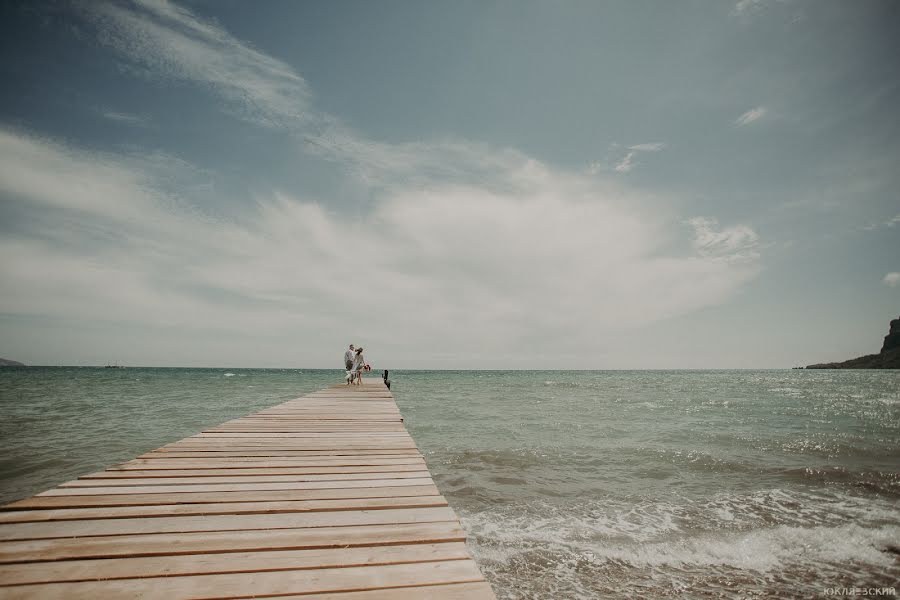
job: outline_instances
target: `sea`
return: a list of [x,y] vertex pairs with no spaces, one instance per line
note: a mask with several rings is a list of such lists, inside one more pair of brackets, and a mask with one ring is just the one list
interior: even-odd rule
[[[391,372],[394,396],[440,490],[455,509],[469,535],[469,548],[500,599],[678,598],[806,598],[895,594],[900,584],[900,373],[893,371],[733,370],[687,371],[396,371]],[[0,369],[0,503],[16,500],[231,419],[342,381],[343,370],[28,367]]]

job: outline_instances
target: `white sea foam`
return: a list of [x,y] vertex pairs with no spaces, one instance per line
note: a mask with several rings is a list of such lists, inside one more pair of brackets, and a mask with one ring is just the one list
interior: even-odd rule
[[548,552],[559,556],[570,555],[600,561],[619,561],[635,567],[726,565],[738,569],[771,572],[783,567],[854,561],[885,568],[893,564],[894,557],[884,550],[900,539],[900,517],[893,502],[827,494],[803,494],[776,489],[744,495],[722,495],[705,503],[654,502],[644,501],[615,508],[603,503],[587,503],[567,511],[555,510],[548,504],[504,507],[472,514],[459,511],[464,524],[477,543],[479,557],[504,563],[524,552]]
[[620,560],[635,566],[690,565],[712,566],[721,565],[763,572],[771,572],[794,565],[803,565],[863,563],[888,568],[894,564],[894,557],[883,550],[900,538],[900,526],[885,526],[878,528],[865,528],[852,523],[843,526],[806,528],[781,526],[740,534],[731,534],[720,537],[707,535],[696,538],[626,547],[596,545],[590,550],[598,560]]
[[[889,550],[900,537],[900,525],[844,523],[809,527],[782,525],[746,530],[687,532],[677,525],[675,517],[667,518],[661,514],[644,520],[647,531],[637,536],[627,512],[612,520],[565,516],[536,518],[508,513],[498,518],[484,514],[463,517],[463,524],[471,535],[472,551],[491,581],[506,594],[501,598],[561,598],[586,599],[606,595],[653,597],[698,593],[702,589],[718,597],[746,598],[751,591],[767,589],[777,580],[797,594],[815,589],[824,581],[852,581],[861,577],[869,581],[890,583],[896,575],[895,556]],[[518,596],[515,591],[525,576],[529,589]]]
[[227,372],[223,375],[226,377],[231,377],[235,376],[235,374],[230,372]]

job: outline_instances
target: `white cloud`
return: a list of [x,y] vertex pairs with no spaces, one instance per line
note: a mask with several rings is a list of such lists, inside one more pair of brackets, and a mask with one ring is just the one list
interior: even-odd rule
[[284,62],[263,53],[231,35],[214,22],[205,21],[190,11],[164,0],[137,0],[130,6],[102,2],[85,4],[85,12],[97,28],[99,39],[154,76],[184,80],[203,86],[226,101],[227,109],[240,118],[265,126],[283,129],[294,135],[307,151],[342,164],[368,185],[388,185],[399,180],[449,179],[455,181],[461,177],[484,178],[497,168],[507,168],[510,159],[517,161],[522,157],[514,150],[497,151],[468,141],[446,140],[400,144],[387,144],[370,139],[354,131],[335,117],[313,107],[311,95],[304,78]]
[[883,227],[892,228],[900,226],[900,214],[898,214],[893,217],[887,220],[880,223],[875,223],[866,226],[862,228],[869,231],[877,230]]
[[635,163],[634,164],[633,160],[637,152],[632,150],[626,154],[618,164],[614,167],[615,171],[622,173],[630,172],[633,168]]
[[694,220],[696,252],[678,256],[662,254],[662,247],[676,235],[662,220],[635,208],[644,204],[640,194],[607,182],[555,170],[533,160],[494,159],[497,164],[509,163],[492,186],[445,182],[425,186],[398,184],[378,193],[371,214],[351,223],[312,200],[276,193],[256,199],[257,211],[236,221],[215,220],[173,202],[161,186],[184,168],[175,161],[142,165],[138,158],[119,159],[8,131],[0,134],[0,190],[32,225],[0,240],[0,271],[6,292],[0,300],[0,313],[78,319],[84,322],[135,323],[184,331],[217,332],[268,341],[267,351],[281,357],[299,339],[316,349],[333,342],[337,331],[357,330],[362,338],[385,340],[401,348],[423,348],[440,339],[443,353],[470,356],[539,337],[543,351],[562,349],[612,330],[635,327],[723,302],[758,273],[754,232],[741,227],[719,230],[713,219]]
[[759,238],[755,231],[746,225],[739,225],[723,229],[718,229],[718,222],[715,218],[695,217],[687,221],[694,229],[693,246],[698,255],[713,260],[721,260],[729,262],[755,262],[759,257]]
[[[635,160],[639,153],[644,152],[659,152],[665,148],[666,144],[662,142],[654,142],[652,143],[645,143],[633,145],[628,147],[628,151],[622,159],[615,165],[614,170],[620,173],[625,173],[629,172],[638,164]],[[595,173],[598,172],[593,169],[593,164],[590,172]]]
[[734,121],[734,124],[738,126],[745,126],[757,121],[766,115],[767,111],[765,107],[760,106],[749,110],[744,113]]
[[732,16],[743,17],[753,14],[760,11],[764,5],[764,0],[739,0],[732,9]]
[[883,223],[885,227],[892,228],[899,225],[900,225],[900,214],[898,214]]
[[[615,182],[549,167],[516,150],[455,139],[390,145],[367,138],[313,107],[305,81],[285,63],[260,52],[185,9],[162,1],[142,0],[135,5],[89,4],[87,9],[102,41],[155,75],[194,82],[216,93],[236,116],[265,127],[285,127],[309,151],[339,163],[368,187],[373,199],[369,211],[353,220],[326,211],[324,202],[277,191],[254,199],[255,212],[219,221],[191,209],[188,185],[173,199],[170,181],[193,177],[198,170],[171,157],[122,157],[95,153],[11,131],[0,131],[0,190],[30,226],[0,240],[0,274],[9,293],[0,297],[0,312],[118,323],[245,337],[258,346],[256,356],[283,357],[300,343],[312,353],[351,331],[416,356],[439,339],[444,356],[493,357],[502,348],[539,339],[542,353],[563,350],[612,330],[635,327],[724,302],[759,273],[756,233],[743,225],[720,230],[713,219],[694,219],[693,252],[668,256],[661,250],[681,235],[670,217],[649,212],[642,194]],[[664,142],[634,144],[614,169],[627,173],[640,153],[662,151]],[[321,366],[322,360],[310,354],[298,361]]]
[[653,143],[646,143],[634,145],[629,147],[630,150],[648,152],[657,152],[663,150],[666,146],[666,144],[662,142],[655,142]]
[[787,23],[794,24],[800,22],[805,19],[802,3],[790,2],[787,0],[739,0],[733,7],[730,13],[731,16],[746,22],[750,22],[762,16],[765,11],[779,7],[790,7],[792,10],[788,14],[788,18]]
[[890,272],[885,275],[882,282],[890,287],[897,287],[900,283],[900,272]]
[[308,102],[307,86],[304,80],[285,63],[258,51],[235,38],[216,25],[202,20],[188,10],[164,0],[138,0],[129,6],[104,2],[89,3],[85,5],[86,14],[97,27],[100,41],[114,48],[155,75],[189,81],[207,86],[229,100],[231,107],[244,117],[269,126],[293,125],[305,118]]
[[[457,180],[463,178],[478,181],[523,160],[521,154],[511,148],[501,151],[468,141],[446,140],[400,144],[387,144],[366,138],[329,114],[314,109],[306,81],[284,62],[264,54],[232,36],[215,23],[204,21],[188,10],[162,0],[140,0],[132,7],[102,3],[88,5],[88,13],[98,28],[101,41],[115,48],[131,60],[159,76],[181,79],[204,85],[225,99],[238,116],[264,125],[282,127],[294,133],[308,151],[342,164],[367,184],[384,186],[398,181]],[[661,141],[629,146],[627,155],[613,168],[619,173],[629,172],[635,165],[638,152],[659,152],[666,147]],[[600,172],[592,164],[589,172]]]
[[121,123],[138,126],[146,126],[148,122],[147,118],[142,116],[127,113],[108,110],[99,111],[101,115],[110,120]]

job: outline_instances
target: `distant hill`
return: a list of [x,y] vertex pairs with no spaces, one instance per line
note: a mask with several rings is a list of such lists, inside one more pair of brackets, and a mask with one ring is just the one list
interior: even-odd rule
[[880,353],[863,356],[841,362],[816,364],[807,366],[806,369],[900,369],[900,319],[895,319],[890,322],[889,334],[885,337]]
[[17,361],[16,361],[0,358],[0,367],[7,366],[27,366],[22,363]]

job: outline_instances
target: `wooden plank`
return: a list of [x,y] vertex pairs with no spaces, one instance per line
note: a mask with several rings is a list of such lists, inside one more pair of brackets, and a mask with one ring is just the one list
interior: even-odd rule
[[257,416],[244,418],[223,423],[215,427],[252,426],[290,425],[300,427],[330,426],[349,430],[353,429],[368,428],[382,430],[405,431],[402,423],[394,420],[373,422],[369,421],[357,421],[320,419],[312,422],[308,419],[280,416],[274,417]]
[[186,492],[220,492],[289,490],[339,488],[363,488],[427,485],[433,481],[429,478],[407,478],[403,479],[378,479],[279,483],[239,483],[217,484],[134,486],[119,486],[80,488],[55,488],[37,495],[41,496],[90,495],[125,494],[164,494]]
[[301,405],[293,406],[285,405],[261,411],[256,415],[283,415],[302,414],[337,415],[344,416],[348,415],[359,416],[387,417],[400,418],[402,415],[397,407],[377,407],[346,404],[342,406],[336,406],[332,403],[319,405]]
[[190,484],[209,484],[237,482],[242,483],[295,482],[333,481],[375,479],[429,478],[429,471],[421,470],[406,472],[391,471],[387,472],[340,473],[279,475],[275,474],[267,475],[247,475],[237,478],[230,475],[187,476],[183,477],[163,477],[159,476],[145,477],[128,477],[109,479],[96,479],[92,478],[73,480],[59,485],[64,488],[120,486],[171,485]]
[[381,411],[399,412],[399,409],[391,399],[386,399],[383,401],[377,401],[371,400],[365,401],[333,398],[327,399],[312,399],[300,402],[290,401],[271,407],[262,410],[254,414],[291,410],[316,409],[323,409],[331,411],[342,411],[350,409],[357,409],[374,412]]
[[319,404],[310,403],[305,405],[301,404],[284,404],[262,410],[253,415],[266,415],[299,412],[319,412],[325,414],[331,413],[338,414],[356,414],[359,412],[368,412],[372,413],[383,412],[388,412],[392,415],[397,416],[403,416],[395,406],[380,406],[344,403],[343,405],[330,401]]
[[259,413],[263,413],[290,410],[315,409],[321,409],[337,411],[344,411],[351,408],[364,410],[373,412],[382,411],[400,411],[392,399],[376,400],[329,398],[316,398],[300,402],[290,401],[261,410]]
[[376,411],[354,410],[348,409],[344,411],[340,411],[335,409],[325,410],[310,408],[295,408],[291,409],[283,409],[264,411],[257,414],[261,416],[305,418],[311,417],[338,420],[367,420],[373,422],[385,421],[390,422],[396,422],[402,417],[401,413],[393,411]]
[[322,438],[329,436],[333,438],[364,438],[398,436],[406,433],[399,431],[388,431],[384,432],[370,429],[362,430],[340,430],[333,428],[300,429],[281,426],[278,427],[262,428],[245,427],[226,429],[216,429],[204,431],[203,434],[225,434],[231,437],[287,437],[291,436],[300,437],[311,437],[316,436]]
[[[250,443],[232,444],[215,443],[213,444],[189,444],[170,446],[169,450],[181,452],[189,451],[198,452],[270,452],[274,451],[285,452],[307,451],[316,449],[325,450],[333,450],[335,445],[329,446],[328,444],[318,443],[274,444]],[[410,444],[397,443],[393,444],[381,443],[372,443],[368,444],[343,444],[339,446],[346,451],[367,450],[377,451],[392,450],[407,450],[418,451],[418,448]]]
[[184,439],[189,440],[242,440],[246,438],[265,440],[274,439],[280,441],[285,439],[292,440],[335,440],[339,441],[352,440],[383,440],[394,441],[398,438],[413,440],[407,432],[375,432],[371,433],[355,432],[276,432],[260,431],[258,432],[203,432]]
[[330,527],[291,529],[128,535],[75,538],[59,538],[6,542],[0,542],[0,563],[5,564],[76,559],[171,555],[176,556],[201,553],[314,548],[329,548],[465,541],[465,533],[455,520],[428,523],[379,525],[362,525],[354,527]]
[[162,494],[75,495],[55,496],[36,496],[18,501],[1,507],[5,510],[17,510],[63,508],[80,508],[110,506],[126,506],[207,503],[224,503],[239,502],[243,503],[312,500],[325,500],[355,498],[398,498],[414,496],[439,495],[436,487],[430,480],[427,485],[367,488],[363,487],[284,490],[270,490],[207,492],[180,491],[176,493]]
[[233,457],[225,459],[207,458],[173,458],[166,455],[149,459],[136,459],[109,468],[106,472],[113,470],[134,470],[212,468],[227,468],[231,469],[281,467],[286,468],[315,468],[367,466],[418,465],[426,464],[423,457],[355,457]]
[[397,416],[384,416],[368,415],[351,412],[339,414],[330,414],[302,412],[277,415],[270,415],[271,420],[276,419],[282,422],[291,422],[303,424],[325,422],[329,424],[339,424],[344,423],[349,425],[356,424],[367,424],[379,427],[383,424],[387,426],[393,425],[402,424],[404,418]]
[[308,417],[346,419],[351,417],[357,420],[365,419],[375,422],[383,421],[392,422],[397,422],[401,416],[400,411],[390,411],[384,410],[374,411],[348,407],[346,410],[307,408],[298,408],[271,410],[260,412],[260,416],[296,417],[294,418]]
[[128,478],[160,478],[183,477],[234,477],[276,475],[281,476],[304,475],[353,474],[379,473],[427,472],[424,463],[417,464],[404,464],[357,466],[291,467],[286,467],[277,465],[257,468],[213,467],[201,465],[191,469],[161,468],[141,470],[136,469],[126,470],[110,470],[81,476],[78,480],[116,480]]
[[103,581],[39,584],[28,586],[0,587],[0,600],[11,600],[40,597],[49,600],[58,598],[68,600],[94,600],[98,597],[139,597],[146,600],[173,600],[185,598],[218,598],[225,589],[229,597],[249,597],[265,594],[272,595],[315,592],[341,592],[403,586],[415,586],[462,582],[483,581],[483,577],[471,560],[450,560],[424,563],[265,572],[184,576],[171,578],[159,577],[140,579],[119,579]]
[[123,535],[145,533],[179,533],[260,529],[279,529],[413,523],[444,521],[455,521],[455,514],[447,507],[429,507],[425,508],[370,510],[272,514],[242,514],[222,516],[182,516],[146,518],[128,518],[54,522],[10,523],[0,524],[0,541],[10,541],[67,537]]
[[314,451],[306,450],[273,452],[269,450],[231,451],[219,451],[215,452],[199,450],[192,450],[186,451],[160,449],[139,456],[140,459],[181,458],[192,457],[213,457],[217,458],[228,457],[275,457],[279,458],[296,457],[319,457],[328,458],[349,457],[356,458],[370,456],[422,456],[418,449],[347,450],[335,449],[327,449]]
[[4,585],[17,585],[71,581],[96,581],[100,580],[250,572],[258,572],[303,569],[313,569],[402,564],[448,560],[463,560],[469,558],[464,542],[448,542],[447,543],[388,546],[246,552],[127,558],[117,560],[95,559],[9,565],[0,565],[0,582]]
[[[276,597],[280,600],[496,600],[490,585],[486,582],[444,584],[398,588],[396,587],[376,590],[330,593],[320,593],[297,595],[281,595]],[[256,596],[260,599],[269,598],[277,598],[274,596]]]
[[325,449],[417,449],[412,439],[371,437],[361,438],[348,436],[343,438],[336,437],[319,439],[313,438],[258,438],[242,439],[220,438],[201,438],[191,439],[167,445],[166,448],[172,449],[205,448],[271,449],[278,448],[288,450]]
[[289,432],[282,433],[278,432],[271,433],[265,432],[225,432],[223,433],[202,433],[168,445],[179,444],[205,444],[209,445],[222,444],[229,444],[242,445],[264,443],[273,445],[306,443],[335,444],[340,448],[346,444],[379,442],[412,444],[412,439],[408,434],[386,433],[328,432],[301,432],[297,433]]
[[358,432],[362,431],[406,433],[401,422],[386,422],[375,424],[368,422],[361,422],[325,423],[320,420],[313,422],[301,420],[295,422],[284,419],[273,419],[268,421],[252,420],[223,424],[205,429],[204,432],[214,432],[221,431],[225,432],[235,429],[246,429],[250,428],[263,430],[279,428],[295,429],[299,432],[310,431],[315,432],[321,428],[328,432]]
[[121,506],[28,510],[10,510],[0,512],[0,523],[10,523],[134,517],[148,517],[186,515],[270,514],[292,512],[330,511],[397,508],[441,507],[447,506],[446,500],[439,495],[406,496],[320,500],[231,502]]

